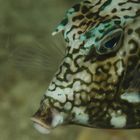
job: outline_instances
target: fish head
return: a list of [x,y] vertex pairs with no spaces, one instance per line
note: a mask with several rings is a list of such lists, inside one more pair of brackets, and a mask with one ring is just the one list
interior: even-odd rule
[[[121,10],[122,7],[129,6],[129,4],[121,1],[102,0],[98,2],[85,1],[78,4],[69,9],[63,21],[61,22],[53,33],[54,35],[62,30],[66,44],[66,50],[65,55],[61,64],[42,99],[39,110],[35,114],[32,119],[35,123],[37,128],[46,132],[60,125],[72,124],[81,125],[89,127],[106,128],[113,128],[114,123],[117,128],[122,128],[126,127],[126,115],[123,111],[122,102],[119,95],[127,88],[128,78],[125,82],[127,72],[127,76],[133,71],[132,67],[137,64],[133,63],[133,59],[128,60],[133,56],[129,53],[134,53],[133,58],[135,58],[137,62],[139,58],[137,56],[140,50],[138,52],[134,49],[138,49],[137,44],[132,46],[133,42],[130,37],[138,38],[138,34],[132,34],[130,28],[138,28],[138,7],[135,2],[130,5],[136,9],[130,8],[129,16],[125,10]],[[114,9],[115,5],[119,5],[117,14]],[[127,104],[124,109],[128,108]],[[120,115],[120,117],[113,117]],[[109,8],[110,5],[113,8]]]

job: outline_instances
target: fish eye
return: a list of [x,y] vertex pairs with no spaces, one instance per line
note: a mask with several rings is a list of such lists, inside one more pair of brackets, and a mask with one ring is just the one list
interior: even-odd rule
[[118,36],[120,35],[116,36],[112,38],[106,42],[105,41],[104,47],[105,47],[110,49],[116,46],[120,39],[120,36]]
[[123,34],[123,33],[122,29],[118,29],[113,31],[112,31],[108,33],[108,34],[104,36],[102,40],[100,41],[99,45],[96,50],[97,50],[97,53],[101,55],[104,54],[106,54],[116,51],[120,46]]

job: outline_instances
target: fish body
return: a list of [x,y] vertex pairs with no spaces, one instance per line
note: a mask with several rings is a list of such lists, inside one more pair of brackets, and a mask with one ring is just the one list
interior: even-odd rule
[[116,129],[120,128],[125,129],[136,128],[140,128],[140,1],[138,0],[86,0],[73,6],[73,7],[68,10],[64,18],[52,34],[54,35],[62,31],[66,44],[66,52],[62,62],[41,101],[39,110],[35,114],[32,119],[35,123],[38,129],[44,132],[49,132],[46,130],[50,130],[60,125],[73,124],[96,128],[105,128]]

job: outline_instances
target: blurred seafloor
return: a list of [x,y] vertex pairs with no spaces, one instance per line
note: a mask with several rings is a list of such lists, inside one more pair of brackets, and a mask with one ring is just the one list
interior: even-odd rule
[[61,127],[55,129],[51,134],[47,135],[43,135],[36,131],[32,125],[30,118],[39,106],[39,102],[47,87],[48,83],[56,70],[63,56],[64,50],[64,43],[61,37],[55,37],[55,42],[50,35],[52,30],[63,17],[66,10],[73,5],[77,1],[71,0],[0,0],[0,140],[58,140],[60,139],[75,140],[140,140],[140,130],[114,130],[109,130],[91,129],[77,126],[73,126]]

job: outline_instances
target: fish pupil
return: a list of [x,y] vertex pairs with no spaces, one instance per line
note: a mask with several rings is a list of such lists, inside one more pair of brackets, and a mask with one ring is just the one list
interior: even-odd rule
[[117,42],[120,40],[120,36],[119,35],[116,37],[114,37],[105,43],[104,46],[109,49],[110,49],[116,46]]

